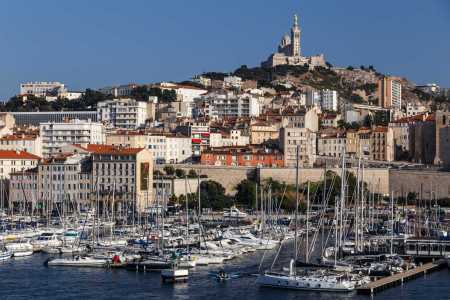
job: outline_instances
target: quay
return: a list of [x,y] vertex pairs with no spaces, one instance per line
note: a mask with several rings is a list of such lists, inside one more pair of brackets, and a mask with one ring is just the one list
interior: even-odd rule
[[446,260],[442,259],[434,262],[427,263],[412,269],[407,270],[407,271],[389,276],[376,280],[358,288],[357,289],[357,293],[360,294],[370,295],[386,289],[397,285],[402,284],[406,281],[410,280],[434,271],[441,269],[447,265]]

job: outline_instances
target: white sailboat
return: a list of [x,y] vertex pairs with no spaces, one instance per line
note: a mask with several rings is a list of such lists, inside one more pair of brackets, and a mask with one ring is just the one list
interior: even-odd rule
[[[277,288],[301,290],[329,291],[338,292],[348,292],[354,290],[357,283],[344,273],[340,274],[333,274],[335,273],[326,274],[322,272],[316,272],[302,275],[298,275],[295,265],[298,257],[297,250],[298,252],[298,216],[299,194],[299,149],[297,146],[296,182],[296,198],[295,221],[294,252],[295,258],[290,260],[289,274],[280,273],[276,273],[269,271],[263,273],[258,276],[257,283],[262,286]],[[308,262],[309,252],[307,248],[306,255],[306,262]],[[308,219],[306,221],[308,225]]]

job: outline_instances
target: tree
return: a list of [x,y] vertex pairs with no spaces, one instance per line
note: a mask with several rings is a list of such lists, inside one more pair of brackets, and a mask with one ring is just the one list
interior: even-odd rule
[[231,199],[225,195],[225,189],[220,183],[211,180],[201,181],[200,187],[202,207],[209,208],[216,210],[221,210],[225,208],[230,207],[232,203]]
[[354,67],[353,66],[349,66],[348,65],[347,70],[353,71],[354,69]]
[[388,111],[376,111],[373,117],[373,123],[377,126],[387,126],[390,121],[390,115]]
[[182,169],[176,169],[175,171],[175,175],[179,178],[184,178],[186,174],[186,172]]
[[341,129],[347,128],[346,127],[346,123],[345,121],[341,119],[342,120],[338,120],[337,123],[337,127]]
[[174,166],[165,166],[163,169],[166,174],[167,175],[171,176],[174,175],[175,171],[176,170],[172,167]]
[[364,99],[360,96],[357,94],[353,93],[350,97],[350,101],[353,103],[363,103],[364,101]]
[[255,203],[256,195],[256,183],[253,181],[246,179],[245,179],[239,183],[236,187],[237,192],[235,196],[236,202],[242,205],[249,207],[254,207]]

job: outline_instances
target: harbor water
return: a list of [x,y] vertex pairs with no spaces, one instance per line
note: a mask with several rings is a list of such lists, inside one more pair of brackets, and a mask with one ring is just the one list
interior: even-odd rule
[[[359,295],[355,292],[349,293],[326,293],[284,290],[258,287],[255,282],[256,278],[254,274],[258,272],[263,252],[261,251],[231,261],[223,266],[226,272],[234,272],[242,274],[240,278],[218,283],[211,275],[211,272],[218,272],[220,266],[197,267],[191,270],[188,282],[173,284],[162,284],[159,272],[138,273],[121,269],[69,268],[45,267],[44,263],[48,256],[44,254],[36,254],[30,257],[21,259],[13,259],[0,264],[0,299],[140,299],[231,299],[262,299],[266,300],[293,299],[328,299],[332,300],[345,299],[371,299],[367,296]],[[374,295],[374,299],[411,300],[427,299],[433,300],[450,299],[450,272],[446,269],[410,281],[401,286],[391,288]],[[288,265],[290,253],[281,253],[277,265]],[[267,268],[272,262],[274,255],[273,251],[266,254],[265,264],[262,269]]]

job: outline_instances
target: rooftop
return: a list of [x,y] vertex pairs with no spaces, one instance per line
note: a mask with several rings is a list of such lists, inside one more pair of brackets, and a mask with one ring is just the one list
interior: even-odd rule
[[38,156],[25,151],[5,150],[0,150],[0,159],[21,159],[36,160],[40,160],[40,157]]

